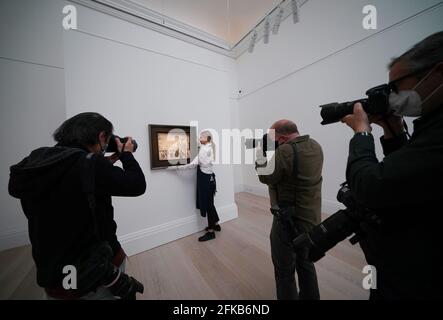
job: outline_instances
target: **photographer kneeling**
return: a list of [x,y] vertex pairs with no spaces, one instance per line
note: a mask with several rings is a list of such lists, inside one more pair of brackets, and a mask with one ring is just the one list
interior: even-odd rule
[[[308,232],[321,221],[321,196],[323,153],[320,145],[307,135],[300,136],[296,124],[288,120],[280,120],[271,127],[270,137],[276,142],[277,147],[274,158],[268,163],[261,147],[257,148],[257,162],[256,167],[260,182],[268,185],[272,207],[271,211],[274,215],[273,223],[270,237],[271,245],[272,260],[274,265],[277,294],[277,300],[318,300],[320,297],[315,267],[313,263],[301,255],[295,254],[292,242],[296,236],[304,232]],[[297,271],[299,286],[298,291],[295,279],[295,271]]]
[[[371,289],[371,299],[428,299],[443,298],[443,279],[442,275],[443,245],[441,230],[443,219],[441,207],[443,172],[443,31],[426,38],[390,64],[389,86],[392,91],[389,97],[390,110],[396,110],[397,115],[421,117],[414,121],[414,133],[408,141],[401,117],[393,115],[385,116],[368,116],[360,104],[355,105],[353,115],[347,116],[342,120],[356,132],[351,142],[347,170],[347,177],[349,185],[357,202],[376,213],[381,222],[379,228],[367,228],[360,242],[368,263],[377,268],[377,289]],[[384,135],[381,139],[385,157],[381,163],[377,161],[370,122],[380,125],[384,130]]]
[[[124,273],[124,263],[126,256],[117,238],[111,196],[135,197],[143,194],[147,188],[143,172],[132,154],[136,145],[132,138],[122,139],[113,136],[113,125],[98,113],[82,113],[67,120],[55,131],[54,138],[58,143],[53,147],[45,147],[32,151],[30,155],[16,165],[11,167],[9,186],[9,194],[20,199],[23,210],[28,220],[29,235],[32,246],[32,252],[37,271],[37,283],[46,290],[49,299],[135,299],[137,292],[143,292],[143,286],[136,280]],[[65,271],[66,266],[75,267],[77,276],[71,279],[77,281],[66,286]],[[110,158],[103,157],[109,145],[115,152]],[[123,163],[123,169],[112,165],[118,159]]]

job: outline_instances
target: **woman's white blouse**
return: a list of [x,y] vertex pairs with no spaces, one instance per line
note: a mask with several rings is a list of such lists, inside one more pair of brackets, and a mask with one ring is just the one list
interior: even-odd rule
[[195,168],[198,166],[200,166],[201,171],[206,174],[212,174],[213,172],[213,154],[212,143],[206,143],[208,144],[201,145],[199,150],[198,157],[195,157],[193,161],[189,164],[176,167],[180,170]]

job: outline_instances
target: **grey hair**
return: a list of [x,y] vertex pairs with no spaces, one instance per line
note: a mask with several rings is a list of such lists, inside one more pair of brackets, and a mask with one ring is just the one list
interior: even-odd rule
[[411,72],[420,72],[420,70],[425,71],[443,61],[443,31],[435,33],[420,42],[416,44],[409,50],[403,54],[399,57],[393,59],[387,68],[391,69],[397,62],[404,61],[409,65]]

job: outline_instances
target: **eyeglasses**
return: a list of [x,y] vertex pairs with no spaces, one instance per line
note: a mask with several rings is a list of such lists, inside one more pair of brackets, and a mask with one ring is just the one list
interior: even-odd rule
[[396,93],[398,93],[399,92],[398,83],[403,80],[413,76],[415,76],[433,68],[435,66],[427,66],[422,68],[421,68],[403,76],[399,78],[388,83],[389,88]]

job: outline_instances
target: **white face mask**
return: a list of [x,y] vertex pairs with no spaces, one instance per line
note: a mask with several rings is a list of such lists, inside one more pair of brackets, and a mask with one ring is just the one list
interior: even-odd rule
[[403,90],[396,93],[392,92],[389,97],[390,110],[393,111],[394,115],[401,117],[417,117],[421,116],[422,112],[422,100],[419,94],[414,90]]
[[414,117],[418,117],[422,115],[424,103],[430,99],[438,90],[442,88],[443,84],[441,85],[429,95],[426,99],[422,101],[422,99],[416,90],[432,73],[434,70],[433,68],[412,90],[404,90],[397,92],[399,93],[392,92],[389,97],[390,110],[397,116]]
[[106,154],[108,146],[108,144],[106,144],[103,146],[102,147],[100,143],[101,150],[101,154],[104,155]]

